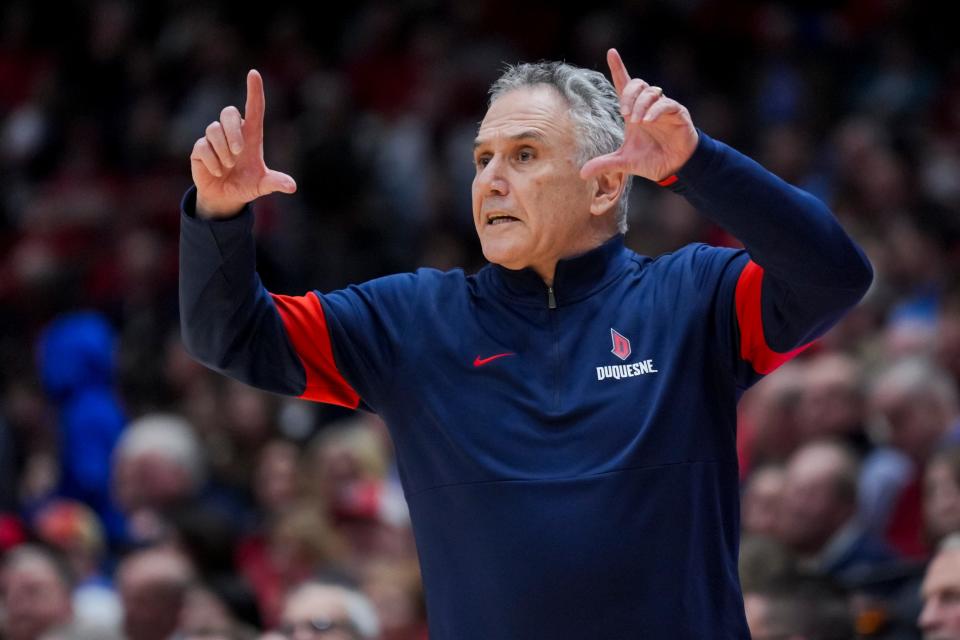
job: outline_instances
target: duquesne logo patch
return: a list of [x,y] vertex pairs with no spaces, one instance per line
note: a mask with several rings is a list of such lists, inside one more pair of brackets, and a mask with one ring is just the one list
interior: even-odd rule
[[[647,359],[634,363],[602,366],[596,367],[597,381],[608,379],[619,380],[623,378],[628,378],[659,372],[655,367],[652,359]],[[610,352],[622,360],[626,360],[632,352],[630,340],[611,327],[610,331],[613,348]]]
[[623,361],[629,357],[631,353],[631,345],[629,339],[628,339],[613,328],[610,329],[613,346],[611,352]]

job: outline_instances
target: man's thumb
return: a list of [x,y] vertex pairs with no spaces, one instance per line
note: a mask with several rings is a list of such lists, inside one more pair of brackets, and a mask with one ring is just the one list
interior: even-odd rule
[[280,192],[288,194],[292,194],[296,191],[297,187],[296,183],[292,177],[284,173],[268,169],[266,174],[261,180],[259,192],[263,195],[275,192]]
[[608,154],[594,158],[584,164],[580,171],[580,178],[587,180],[600,174],[610,171],[626,171],[623,159],[617,152],[612,154]]

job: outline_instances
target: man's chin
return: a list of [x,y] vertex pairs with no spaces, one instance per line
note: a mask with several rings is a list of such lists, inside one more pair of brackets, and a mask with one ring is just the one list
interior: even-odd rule
[[482,249],[484,257],[491,263],[499,265],[509,269],[518,270],[527,267],[527,255],[517,243],[502,240],[482,242]]

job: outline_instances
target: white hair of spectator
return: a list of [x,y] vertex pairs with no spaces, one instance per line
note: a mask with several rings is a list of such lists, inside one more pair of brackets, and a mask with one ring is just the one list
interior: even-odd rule
[[952,415],[960,411],[960,400],[950,374],[925,357],[910,357],[897,362],[882,372],[873,384],[873,390],[892,389],[909,394],[936,398],[941,404],[942,408]]
[[960,551],[960,532],[955,532],[948,535],[942,540],[938,546],[937,551],[939,553],[945,552]]
[[348,618],[363,640],[376,640],[380,634],[380,625],[378,615],[373,604],[363,593],[339,584],[334,584],[320,580],[308,580],[294,588],[286,597],[288,601],[303,592],[312,589],[318,589],[328,593],[335,593],[340,597]]
[[378,617],[375,608],[369,599],[361,593],[353,590],[344,588],[344,597],[347,614],[358,631],[365,640],[373,640],[379,637],[380,631]]
[[[569,114],[578,131],[580,154],[576,161],[581,166],[594,157],[615,152],[624,142],[624,121],[620,111],[619,96],[614,86],[602,73],[559,62],[540,62],[509,65],[501,76],[494,82],[489,91],[491,104],[504,93],[521,88],[544,84],[555,88],[570,106]],[[625,233],[627,229],[627,208],[632,176],[628,175],[617,207],[617,220],[619,232]]]
[[199,487],[205,481],[206,469],[202,446],[189,422],[182,417],[174,414],[155,413],[148,414],[129,423],[121,436],[114,454],[117,458],[129,456],[135,457],[145,453],[158,453],[178,464],[187,471],[194,486]]

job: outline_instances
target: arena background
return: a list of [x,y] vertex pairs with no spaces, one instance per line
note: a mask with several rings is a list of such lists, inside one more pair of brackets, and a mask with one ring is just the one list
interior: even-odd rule
[[[486,106],[486,89],[507,62],[559,59],[606,72],[605,51],[616,45],[632,73],[657,85],[689,108],[695,124],[825,201],[868,253],[877,275],[863,303],[802,357],[751,391],[741,403],[740,445],[745,492],[742,570],[746,592],[806,607],[808,619],[840,602],[863,637],[915,638],[922,570],[936,542],[960,524],[960,465],[944,448],[960,434],[956,396],[960,370],[960,54],[951,31],[928,3],[891,0],[789,4],[713,1],[589,3],[572,10],[547,2],[420,1],[297,4],[207,2],[5,2],[0,12],[0,539],[3,561],[0,637],[42,637],[17,625],[24,614],[42,628],[69,623],[58,637],[74,637],[99,624],[95,637],[197,637],[203,625],[222,628],[222,637],[254,637],[277,622],[284,590],[313,574],[363,590],[377,607],[386,640],[426,637],[416,557],[386,433],[374,417],[256,392],[205,370],[184,354],[177,327],[178,204],[190,183],[189,150],[224,105],[243,105],[245,72],[256,67],[266,79],[266,163],[297,178],[297,195],[267,197],[256,203],[259,272],[270,290],[291,294],[324,290],[419,266],[476,269],[483,264],[470,215],[471,143]],[[859,523],[891,554],[850,577],[825,566],[814,538],[835,539],[850,499],[828,477],[804,486],[820,505],[797,507],[789,498],[796,452],[821,437],[842,442],[856,457],[854,485]],[[694,241],[737,245],[675,195],[645,182],[631,195],[628,246],[654,256]],[[19,551],[37,542],[59,549],[73,573],[70,587],[56,573],[34,598],[54,601],[58,588],[75,590],[73,614],[21,613],[12,586]],[[830,597],[826,605],[789,590],[806,579]],[[158,571],[128,558],[157,547]],[[789,530],[803,519],[822,524],[819,534]]]

